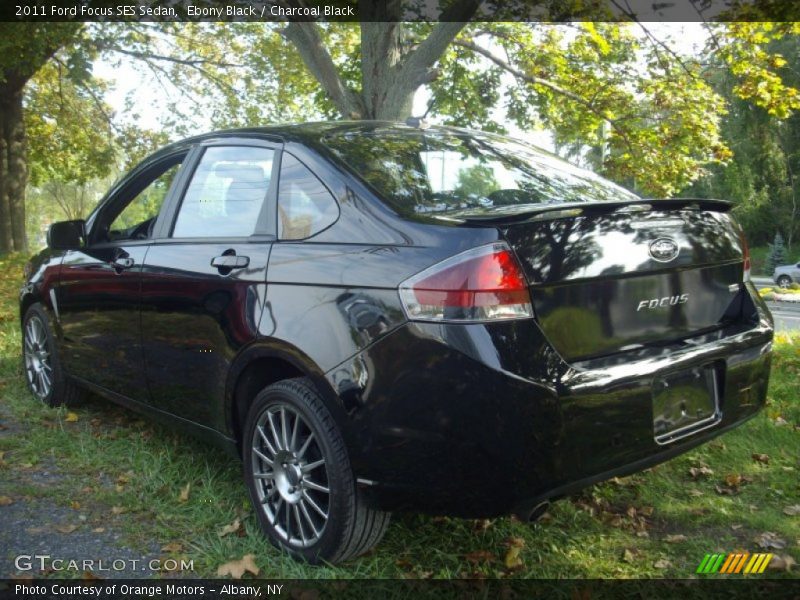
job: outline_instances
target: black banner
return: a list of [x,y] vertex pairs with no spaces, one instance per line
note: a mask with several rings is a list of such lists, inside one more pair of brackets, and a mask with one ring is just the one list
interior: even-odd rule
[[471,21],[540,21],[555,22],[578,21],[662,21],[685,22],[718,21],[800,21],[800,3],[792,0],[407,0],[376,8],[383,0],[118,0],[4,0],[0,9],[0,21],[13,22],[81,21],[86,22],[115,21],[192,22],[280,22],[290,20],[309,20],[338,22],[357,21],[462,21],[466,13]]
[[768,598],[778,600],[800,597],[800,580],[781,580],[730,578],[715,577],[691,580],[377,580],[93,580],[0,580],[0,600],[77,600],[106,599],[123,600],[135,598],[170,600],[194,599],[199,600],[282,598],[301,600],[376,598],[383,600],[394,598],[425,598],[448,599],[480,598],[506,600],[541,597],[556,600],[586,600],[602,598],[694,599]]

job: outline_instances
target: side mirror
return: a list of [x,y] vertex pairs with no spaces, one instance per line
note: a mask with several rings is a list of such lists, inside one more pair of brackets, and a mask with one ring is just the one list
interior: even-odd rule
[[58,250],[67,250],[78,249],[82,247],[85,234],[85,220],[74,220],[54,223],[50,226],[47,236],[47,244],[51,249]]

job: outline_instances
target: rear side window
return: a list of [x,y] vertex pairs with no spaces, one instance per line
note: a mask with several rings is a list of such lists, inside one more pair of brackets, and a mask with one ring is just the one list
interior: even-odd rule
[[501,136],[473,132],[409,130],[399,131],[395,129],[333,134],[324,140],[326,145],[361,177],[374,187],[391,206],[402,214],[490,214],[513,213],[528,205],[604,201],[635,200],[638,196],[590,172],[574,166],[549,153]]
[[206,150],[192,178],[182,202],[173,231],[173,237],[246,237],[254,234],[269,190],[274,153],[271,149],[251,147],[213,147]]
[[329,226],[337,220],[339,213],[338,205],[330,192],[310,170],[292,155],[284,152],[281,160],[280,181],[278,196],[278,224],[279,238],[286,240],[303,239],[313,236]]

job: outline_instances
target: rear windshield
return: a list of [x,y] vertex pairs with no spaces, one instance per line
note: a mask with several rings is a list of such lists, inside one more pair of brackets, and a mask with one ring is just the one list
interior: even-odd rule
[[586,170],[580,169],[552,154],[501,136],[477,133],[413,130],[406,132],[394,129],[385,131],[351,132],[328,136],[324,142],[334,153],[377,190],[392,207],[404,214],[493,214],[518,212],[531,205],[573,202],[621,201],[638,199],[635,194]]

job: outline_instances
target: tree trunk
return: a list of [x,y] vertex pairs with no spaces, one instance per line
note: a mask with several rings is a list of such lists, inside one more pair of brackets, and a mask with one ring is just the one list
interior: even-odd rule
[[0,253],[27,251],[25,219],[25,191],[28,173],[26,158],[26,139],[23,116],[23,93],[21,87],[3,84],[0,88]]
[[341,76],[323,41],[318,24],[311,22],[291,22],[281,33],[295,46],[308,70],[320,84],[345,119],[371,119],[401,121],[412,115],[414,97],[417,90],[437,77],[438,73],[434,66],[454,39],[478,10],[481,0],[455,0],[440,16],[440,20],[426,37],[412,48],[405,43],[404,35],[408,28],[402,23],[403,10],[401,0],[359,0],[359,13],[364,19],[361,23],[361,90],[353,89]]

